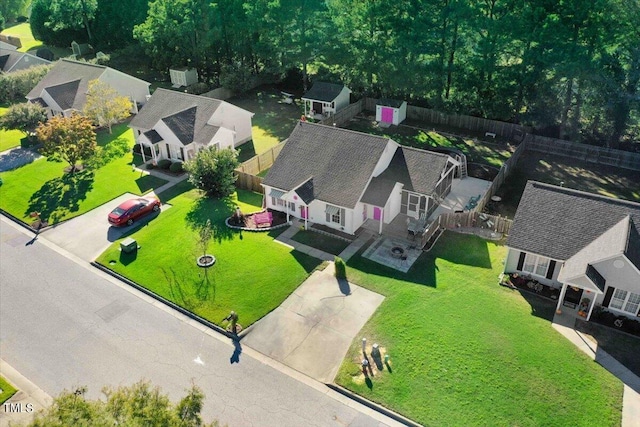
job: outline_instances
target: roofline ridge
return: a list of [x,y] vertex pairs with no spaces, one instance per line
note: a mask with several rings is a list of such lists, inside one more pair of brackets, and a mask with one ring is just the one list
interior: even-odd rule
[[625,199],[611,197],[595,193],[591,193],[586,191],[574,189],[569,187],[564,187],[533,180],[529,180],[526,184],[538,185],[543,187],[547,187],[552,190],[559,190],[563,192],[573,193],[599,199],[603,201],[614,202],[621,204],[628,204],[640,209],[640,202],[637,202]]
[[207,100],[210,101],[215,101],[226,104],[233,105],[223,100],[222,100],[215,98],[206,97],[201,95],[192,94],[184,92],[176,91],[164,88],[163,88],[158,87],[154,92],[154,94],[159,91],[168,92],[168,93],[177,94],[182,96],[194,98]]
[[299,123],[310,125],[316,127],[322,127],[336,130],[341,131],[347,133],[353,133],[367,136],[368,137],[384,140],[385,142],[392,141],[400,146],[402,146],[391,138],[387,138],[377,135],[367,133],[349,129],[339,127],[320,123],[316,123],[299,121]]
[[73,60],[71,59],[65,58],[61,58],[60,61],[68,62],[70,63],[90,66],[98,68],[105,70],[110,67],[108,67],[103,65],[95,64],[84,61]]
[[448,154],[436,152],[434,151],[422,149],[415,147],[407,146],[400,144],[399,143],[399,147],[403,149],[407,149],[416,151],[423,152],[433,155],[439,156],[443,156],[448,158],[452,157],[448,155]]

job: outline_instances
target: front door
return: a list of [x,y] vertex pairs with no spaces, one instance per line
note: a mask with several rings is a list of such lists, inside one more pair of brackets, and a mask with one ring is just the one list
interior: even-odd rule
[[382,209],[378,207],[374,207],[373,214],[373,219],[378,221],[381,220],[382,214],[381,215]]
[[305,206],[300,206],[301,213],[301,217],[302,219],[306,219],[307,217],[307,212],[308,208]]
[[323,114],[323,104],[318,102],[313,102],[313,109],[315,114]]
[[409,193],[408,198],[407,215],[414,218],[418,218],[419,204],[420,200],[420,196],[419,196],[415,194]]
[[572,286],[568,286],[565,292],[565,296],[563,301],[563,305],[575,309],[578,304],[580,303],[583,291],[583,289],[579,288],[573,288]]

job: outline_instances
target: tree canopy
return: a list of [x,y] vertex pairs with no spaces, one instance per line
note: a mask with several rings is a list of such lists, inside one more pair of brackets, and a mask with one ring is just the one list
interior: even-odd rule
[[46,122],[47,118],[46,110],[38,104],[26,102],[28,103],[13,104],[0,118],[0,128],[7,130],[13,129],[22,131],[27,135],[31,134],[37,127],[41,123]]
[[68,162],[71,167],[71,173],[78,169],[78,161],[90,159],[96,153],[96,134],[90,120],[76,113],[69,117],[65,117],[55,116],[45,123],[39,125],[36,131],[38,139],[43,145],[41,150],[43,154],[50,157]]
[[129,117],[132,103],[127,97],[121,95],[112,87],[106,83],[99,80],[91,80],[88,85],[87,97],[84,109],[85,116],[91,119],[99,126],[107,126],[110,134],[112,132],[112,125],[117,123]]
[[195,186],[206,193],[209,197],[225,197],[231,194],[235,191],[234,185],[236,180],[235,169],[239,166],[238,155],[236,151],[229,148],[219,150],[215,147],[207,147],[196,154],[195,158],[184,163],[184,168],[189,174],[189,181]]

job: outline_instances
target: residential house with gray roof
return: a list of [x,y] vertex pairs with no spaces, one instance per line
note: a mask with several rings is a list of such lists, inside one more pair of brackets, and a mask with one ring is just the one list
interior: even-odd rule
[[289,217],[301,218],[308,227],[309,222],[323,225],[352,235],[368,220],[376,222],[380,231],[400,213],[416,219],[427,218],[450,191],[458,162],[448,155],[401,146],[391,139],[334,127],[300,121],[294,129],[263,182],[265,198],[263,205],[267,208],[286,213]]
[[4,45],[10,45],[3,43],[3,46],[0,46],[0,72],[4,73],[8,73],[27,69],[36,66],[50,64],[50,61],[36,56],[29,53],[19,52],[12,46],[14,48],[5,48]]
[[595,305],[599,305],[618,314],[636,318],[640,313],[640,204],[537,182],[529,181],[526,186],[515,216],[507,242],[509,250],[505,264],[505,273],[517,273],[538,282],[561,290],[557,310],[579,310],[588,320]]
[[141,145],[144,162],[165,159],[185,161],[193,158],[198,151],[206,147],[216,147],[217,149],[234,148],[252,139],[252,125],[251,120],[254,114],[237,106],[220,100],[164,89],[157,89],[147,103],[128,125],[133,129],[137,144]]
[[132,102],[132,113],[137,113],[138,107],[145,104],[149,95],[149,87],[150,83],[108,67],[84,62],[63,59],[58,61],[41,81],[26,96],[29,102],[37,102],[47,109],[49,116],[56,115],[69,116],[74,112],[81,112],[86,102],[89,82],[93,80],[99,80],[107,84],[117,91],[120,95],[129,98]]

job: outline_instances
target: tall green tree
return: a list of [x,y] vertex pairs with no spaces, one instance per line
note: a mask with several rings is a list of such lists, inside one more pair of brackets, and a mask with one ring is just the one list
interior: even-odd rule
[[99,126],[107,126],[110,134],[112,133],[112,125],[120,122],[130,116],[130,111],[132,107],[132,102],[126,97],[121,95],[112,87],[106,83],[98,80],[89,81],[84,110],[84,114]]
[[7,130],[15,129],[24,132],[27,136],[31,135],[40,123],[46,122],[47,118],[46,110],[41,106],[39,104],[27,102],[28,103],[13,104],[0,118],[0,128]]
[[76,113],[69,117],[63,117],[55,116],[45,123],[39,125],[36,131],[38,139],[43,145],[41,150],[43,154],[50,157],[68,162],[70,166],[70,172],[73,173],[79,168],[79,162],[88,160],[96,153],[96,135],[90,120]]
[[14,22],[17,17],[26,15],[29,0],[2,0],[0,3],[0,16],[3,16],[7,22]]
[[209,197],[227,197],[235,191],[234,185],[236,180],[235,169],[239,166],[238,153],[234,150],[230,148],[219,150],[214,147],[209,147],[199,151],[193,159],[184,163],[184,168],[189,174],[189,181],[195,186],[206,193]]

